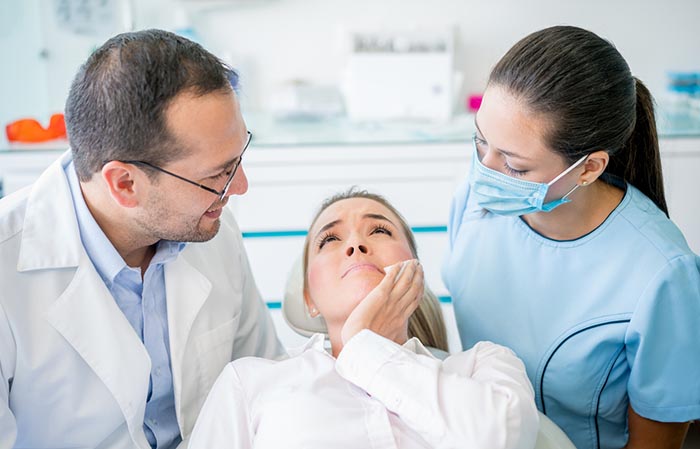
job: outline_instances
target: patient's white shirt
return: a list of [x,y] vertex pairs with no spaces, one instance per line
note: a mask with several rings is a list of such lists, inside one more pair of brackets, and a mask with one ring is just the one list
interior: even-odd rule
[[333,449],[504,448],[525,449],[534,447],[538,425],[533,391],[521,362],[509,349],[484,341],[467,351],[453,355],[442,361],[431,355],[416,338],[402,346],[366,330],[349,340],[337,360],[324,349],[324,337],[320,334],[314,335],[288,359],[279,361],[250,357],[237,360],[227,365],[209,394],[189,441],[190,449],[234,448],[279,449]]

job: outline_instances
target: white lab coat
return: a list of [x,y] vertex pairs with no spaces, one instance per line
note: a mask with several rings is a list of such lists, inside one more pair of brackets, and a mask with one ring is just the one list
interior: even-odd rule
[[[35,184],[0,201],[0,449],[15,447],[50,448],[150,448],[142,430],[151,362],[146,349],[119,308],[90,261],[81,243],[74,207],[64,169],[71,159],[67,152],[42,174]],[[209,242],[189,244],[175,260],[164,267],[174,393],[178,424],[184,439],[188,437],[207,394],[223,367],[232,360],[247,355],[277,357],[283,353],[271,319],[254,282],[238,227],[229,211],[225,211],[219,234]]]

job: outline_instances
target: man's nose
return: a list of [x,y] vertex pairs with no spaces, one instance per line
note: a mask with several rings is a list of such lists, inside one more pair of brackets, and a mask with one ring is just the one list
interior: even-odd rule
[[227,196],[230,196],[234,194],[238,195],[242,195],[246,193],[248,189],[248,180],[243,166],[241,165],[237,170],[235,174],[228,192],[227,191]]

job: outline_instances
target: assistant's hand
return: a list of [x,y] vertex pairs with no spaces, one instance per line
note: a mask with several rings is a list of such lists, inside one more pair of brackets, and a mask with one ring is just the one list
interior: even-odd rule
[[[424,276],[422,267],[418,261],[413,259],[387,267],[384,279],[360,302],[347,319],[341,331],[341,338],[344,344],[357,333],[364,329],[368,329],[399,344],[405,343],[408,338],[408,320],[419,305],[424,293]],[[404,269],[400,271],[403,264]]]

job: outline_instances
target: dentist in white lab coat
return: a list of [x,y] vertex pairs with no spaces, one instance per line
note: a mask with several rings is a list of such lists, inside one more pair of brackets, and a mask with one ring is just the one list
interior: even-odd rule
[[0,200],[0,448],[172,448],[185,445],[204,400],[222,368],[233,359],[249,355],[273,358],[284,354],[268,312],[257,290],[233,215],[223,209],[229,195],[245,193],[248,184],[240,162],[250,140],[234,94],[235,74],[196,44],[166,32],[151,30],[115,36],[96,51],[79,71],[67,100],[66,117],[72,150],[46,170],[33,186]]

